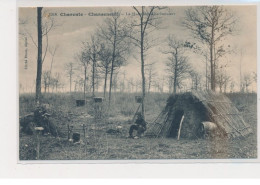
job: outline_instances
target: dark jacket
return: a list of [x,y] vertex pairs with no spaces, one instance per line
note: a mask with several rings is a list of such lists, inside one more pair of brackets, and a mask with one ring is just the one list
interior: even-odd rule
[[135,122],[138,126],[142,126],[146,131],[146,123],[144,119],[142,118],[137,118],[136,122]]

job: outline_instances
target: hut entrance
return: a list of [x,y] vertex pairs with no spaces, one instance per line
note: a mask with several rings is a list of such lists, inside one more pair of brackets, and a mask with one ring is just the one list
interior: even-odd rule
[[184,111],[182,110],[176,110],[173,121],[172,120],[171,128],[169,134],[169,136],[167,137],[175,138],[177,137],[180,124],[182,116],[184,115]]

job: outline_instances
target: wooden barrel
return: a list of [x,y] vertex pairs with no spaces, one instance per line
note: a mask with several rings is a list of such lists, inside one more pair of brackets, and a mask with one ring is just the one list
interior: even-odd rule
[[215,136],[214,135],[217,130],[217,125],[215,123],[207,121],[203,122],[202,123],[201,128],[203,133],[205,137],[211,136]]

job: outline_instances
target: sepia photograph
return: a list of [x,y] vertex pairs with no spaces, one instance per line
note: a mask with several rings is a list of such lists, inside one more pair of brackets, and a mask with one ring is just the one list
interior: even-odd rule
[[17,40],[18,50],[19,120],[17,124],[19,145],[17,146],[19,161],[82,160],[90,161],[113,160],[171,160],[240,159],[249,160],[258,158],[257,137],[257,5],[214,5],[192,6],[134,6],[58,7],[18,7],[18,27]]

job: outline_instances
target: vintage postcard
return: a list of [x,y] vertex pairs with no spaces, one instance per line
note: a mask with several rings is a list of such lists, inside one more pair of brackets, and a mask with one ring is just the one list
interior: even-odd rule
[[206,5],[204,6],[146,6],[96,7],[18,7],[19,107],[19,161],[50,160],[84,160],[88,161],[111,160],[169,160],[178,161],[216,159],[227,160],[258,161],[257,136],[257,5]]

